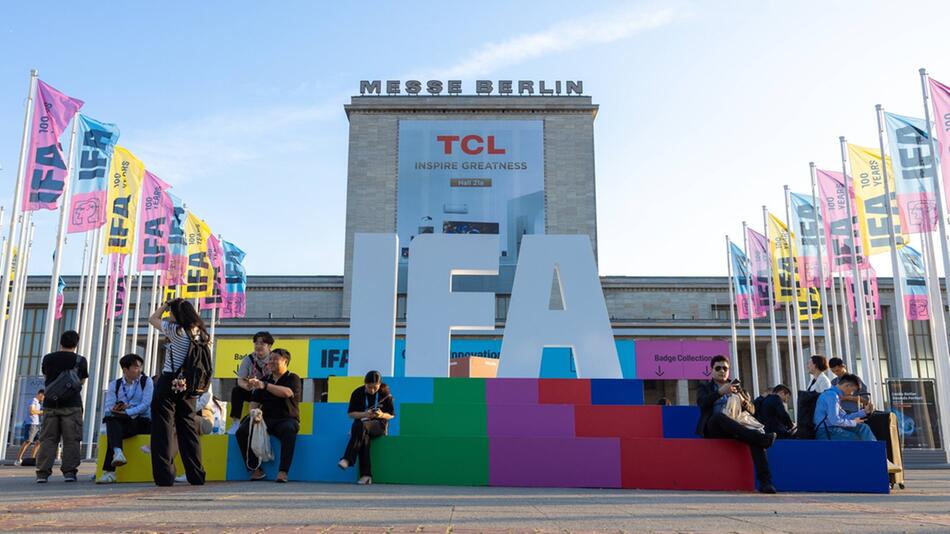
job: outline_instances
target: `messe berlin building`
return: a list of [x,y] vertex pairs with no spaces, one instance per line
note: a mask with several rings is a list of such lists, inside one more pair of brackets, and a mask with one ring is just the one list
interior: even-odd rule
[[[361,84],[362,93],[344,107],[350,123],[345,232],[345,261],[342,275],[248,276],[246,317],[217,323],[216,359],[221,369],[233,367],[236,358],[251,351],[250,335],[267,329],[278,339],[277,345],[290,347],[298,374],[308,377],[304,400],[320,401],[327,376],[346,374],[354,234],[367,232],[398,234],[399,244],[396,331],[396,368],[399,373],[406,317],[406,278],[410,240],[423,233],[478,233],[499,235],[499,275],[458,278],[452,290],[495,292],[495,329],[452,335],[453,375],[492,376],[492,359],[498,359],[521,239],[529,234],[580,234],[589,236],[596,257],[598,248],[597,233],[594,126],[599,107],[584,93],[581,82],[532,83],[530,93],[520,81],[476,86],[470,95],[444,91],[451,80],[432,92],[433,83]],[[644,379],[644,403],[654,403],[664,396],[676,405],[695,401],[695,381],[668,378],[660,368],[639,368],[622,342],[641,340],[731,340],[727,277],[607,276],[600,279],[625,378]],[[883,377],[934,378],[934,364],[927,322],[910,321],[912,368],[902,370],[893,336],[897,329],[891,279],[879,281],[884,316],[877,324]],[[29,277],[18,375],[25,378],[39,374],[49,277]],[[780,362],[783,381],[788,378],[788,340],[783,312],[777,313],[779,357],[773,355],[768,319],[756,322],[756,363],[761,390],[768,386],[774,362]],[[545,349],[540,372],[544,377],[571,377],[575,373],[569,349]],[[738,365],[743,383],[752,388],[752,361],[747,324],[738,329]],[[73,327],[79,278],[66,276],[64,318],[56,328]],[[137,351],[145,353],[145,291],[138,322]],[[233,373],[218,373],[218,391],[229,391]],[[823,351],[822,321],[815,321],[816,352]]]

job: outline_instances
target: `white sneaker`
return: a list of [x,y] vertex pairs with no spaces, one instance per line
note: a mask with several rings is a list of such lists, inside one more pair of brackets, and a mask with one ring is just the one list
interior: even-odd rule
[[184,483],[188,482],[187,480],[187,476],[184,474],[180,475],[175,478],[175,482],[180,483]]
[[119,467],[123,466],[128,463],[121,448],[114,448],[114,458],[112,463],[113,467]]
[[235,420],[231,427],[228,429],[227,434],[231,435],[235,435],[240,426],[240,420]]
[[358,485],[371,485],[372,483],[372,478],[368,476],[362,476],[357,482]]
[[116,476],[114,472],[110,472],[106,471],[102,475],[97,481],[96,479],[96,484],[111,484],[116,483]]

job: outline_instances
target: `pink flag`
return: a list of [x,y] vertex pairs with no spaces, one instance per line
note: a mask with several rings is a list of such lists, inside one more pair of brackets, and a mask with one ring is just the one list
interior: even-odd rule
[[854,216],[849,219],[845,196],[845,179],[843,174],[831,171],[817,170],[817,179],[820,191],[818,198],[822,212],[830,272],[851,272],[851,239],[849,239],[849,226],[852,232],[856,256],[859,267],[867,264],[867,258],[863,251],[859,225],[857,216],[854,192],[851,179],[847,180],[848,185],[847,190],[850,195],[852,212]]
[[753,284],[752,300],[754,313],[754,318],[763,317],[768,313],[769,305],[772,300],[769,288],[769,282],[770,262],[767,237],[747,227],[748,253]]
[[56,297],[55,310],[55,319],[61,319],[63,314],[64,295],[64,291],[66,284],[62,277],[59,277]]
[[950,87],[930,78],[929,83],[937,135],[937,147],[944,183],[945,194],[950,206],[950,190],[947,186],[947,182],[950,178]]
[[212,234],[207,238],[207,246],[208,258],[213,270],[213,293],[211,297],[206,297],[201,300],[202,308],[213,309],[220,309],[223,305],[224,299],[226,295],[226,289],[224,265],[224,252],[221,244],[217,237]]
[[126,285],[124,277],[124,264],[125,256],[116,254],[111,256],[109,275],[107,279],[107,287],[106,298],[111,300],[113,289],[118,282],[113,311],[113,317],[119,317],[124,309],[126,294]]
[[36,94],[32,125],[30,132],[29,157],[26,169],[26,179],[22,201],[24,211],[31,211],[41,209],[56,210],[57,202],[64,190],[67,167],[59,139],[66,126],[82,105],[83,101],[67,96],[39,79]]
[[[869,317],[873,311],[873,318],[877,320],[882,319],[882,313],[880,303],[876,273],[872,266],[868,265],[867,268],[861,269],[860,274],[863,281],[863,287],[865,298],[865,307]],[[852,322],[856,322],[856,312],[854,304],[856,300],[854,293],[852,273],[849,271],[844,278],[848,281],[845,284],[849,310]]]
[[165,191],[171,187],[158,177],[147,170],[143,179],[139,235],[143,237],[139,241],[138,268],[140,272],[145,271],[157,272],[168,269],[170,257],[168,244],[169,232],[169,221],[173,214],[173,208],[171,199]]

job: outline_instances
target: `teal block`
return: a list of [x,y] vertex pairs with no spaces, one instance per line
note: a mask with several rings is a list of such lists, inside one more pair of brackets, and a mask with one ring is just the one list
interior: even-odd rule
[[487,419],[486,406],[482,404],[425,404],[403,403],[401,407],[402,413],[401,427],[399,436],[424,436],[439,437],[443,436],[464,437],[479,437],[487,435]]
[[445,403],[462,403],[485,404],[485,379],[481,378],[447,378],[441,377],[434,379],[434,402],[438,404]]
[[420,437],[403,435],[382,437],[372,441],[371,452],[374,483],[441,485],[468,486],[487,486],[489,481],[489,451],[487,437]]

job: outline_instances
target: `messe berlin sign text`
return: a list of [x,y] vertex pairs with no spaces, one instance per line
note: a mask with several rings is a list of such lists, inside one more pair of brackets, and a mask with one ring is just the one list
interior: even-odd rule
[[[583,96],[583,81],[569,80],[565,81],[501,80],[475,80],[474,92],[469,94],[482,95],[555,96],[559,95],[570,96]],[[462,80],[429,80],[424,82],[419,80],[360,80],[360,95],[384,95],[388,96],[425,94],[435,96],[444,94],[451,95],[463,95]]]

